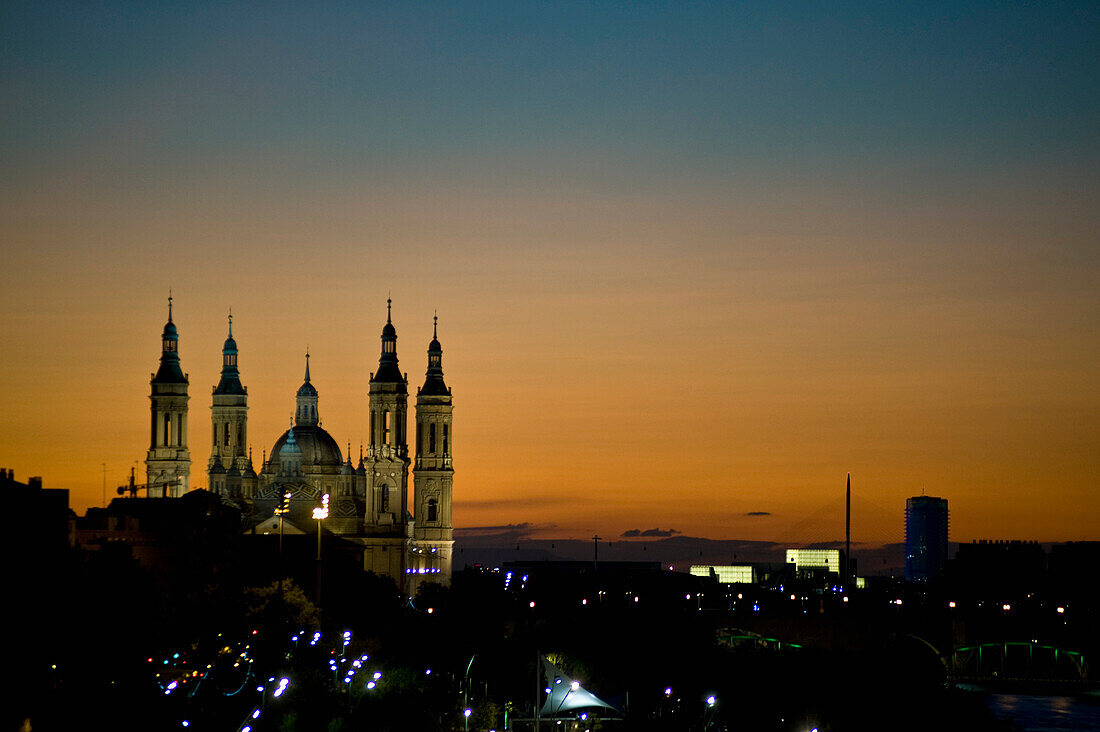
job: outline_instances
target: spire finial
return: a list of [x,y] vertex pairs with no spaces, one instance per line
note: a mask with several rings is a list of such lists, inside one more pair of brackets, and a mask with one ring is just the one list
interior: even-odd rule
[[391,309],[392,299],[388,297],[387,300],[387,324],[391,324]]
[[171,287],[169,291],[168,304],[168,311],[169,309],[168,318],[169,322],[172,322],[172,308],[173,300]]
[[438,311],[436,309],[433,319],[433,338],[437,338]]
[[229,331],[228,333],[229,337],[232,337],[232,319],[233,321],[232,315],[231,308],[230,306],[228,317],[228,325]]
[[310,382],[310,378],[309,361],[310,357],[308,343],[305,356],[306,360],[305,377],[305,382],[308,383]]

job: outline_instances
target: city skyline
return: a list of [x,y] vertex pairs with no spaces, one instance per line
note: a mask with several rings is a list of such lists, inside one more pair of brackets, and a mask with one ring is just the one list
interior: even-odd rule
[[[366,442],[367,379],[377,362],[387,297],[392,297],[399,361],[412,386],[422,379],[436,311],[447,383],[454,389],[455,528],[527,524],[534,535],[584,537],[656,528],[718,539],[819,541],[842,539],[844,475],[853,473],[853,541],[899,542],[906,498],[925,493],[950,500],[952,542],[991,537],[1051,541],[1099,539],[1100,293],[1097,9],[1067,4],[1019,8],[974,4],[749,9],[710,5],[380,7],[327,4],[318,9],[192,9],[122,4],[111,10],[19,3],[5,8],[0,32],[6,114],[0,120],[0,331],[3,335],[0,465],[70,492],[76,511],[101,504],[105,464],[108,501],[148,448],[149,390],[171,288],[183,370],[190,375],[191,485],[205,487],[210,399],[231,308],[256,462],[286,428],[308,351],[323,424],[344,450]],[[812,518],[812,537],[790,535]]]

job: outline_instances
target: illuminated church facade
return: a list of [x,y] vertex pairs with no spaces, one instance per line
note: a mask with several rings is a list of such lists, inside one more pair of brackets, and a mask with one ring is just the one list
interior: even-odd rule
[[[414,420],[415,450],[410,450],[408,439],[408,379],[400,372],[396,346],[397,336],[387,300],[387,321],[382,330],[378,370],[371,373],[366,406],[369,423],[369,443],[354,464],[349,450],[345,456],[334,438],[321,426],[318,391],[311,381],[308,353],[303,384],[297,389],[293,424],[276,441],[256,472],[248,442],[248,391],[241,381],[231,316],[220,378],[211,395],[211,453],[207,469],[210,490],[241,509],[248,532],[278,532],[277,505],[289,493],[288,510],[282,517],[285,532],[307,532],[314,523],[312,514],[327,493],[329,510],[324,529],[362,547],[363,569],[392,578],[410,594],[422,580],[450,583],[453,557],[452,490],[453,404],[451,390],[444,382],[437,321],[428,348],[428,364],[424,384],[416,390]],[[180,369],[177,329],[171,318],[171,303],[162,341],[161,367],[151,380],[152,424],[151,447],[146,461],[149,495],[182,495],[189,486],[190,456],[187,447],[187,377]],[[412,479],[412,502],[409,510],[410,470]]]

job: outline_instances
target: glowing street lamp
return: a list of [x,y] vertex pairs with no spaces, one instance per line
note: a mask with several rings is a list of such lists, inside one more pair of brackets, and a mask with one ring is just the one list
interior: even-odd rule
[[292,495],[291,491],[287,490],[277,503],[274,510],[274,514],[279,517],[278,561],[279,561],[278,571],[279,610],[281,619],[283,610],[284,596],[284,581],[283,576],[285,572],[283,565],[283,536],[284,518],[285,514],[289,512]]
[[464,716],[464,729],[468,732],[469,726],[469,719],[472,713],[472,709],[466,707],[463,712]]
[[705,730],[710,729],[714,719],[714,709],[717,703],[717,699],[715,695],[709,695],[705,700],[706,706],[704,710],[704,722],[703,729]]
[[329,503],[330,495],[326,493],[322,495],[321,506],[313,508],[312,518],[316,520],[318,529],[317,536],[317,553],[316,557],[317,567],[316,598],[316,604],[320,610],[321,604],[322,560],[321,555],[322,526],[321,522],[329,517]]

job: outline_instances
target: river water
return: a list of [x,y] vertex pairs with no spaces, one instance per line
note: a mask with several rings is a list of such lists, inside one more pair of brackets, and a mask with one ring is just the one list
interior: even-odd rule
[[1052,696],[1013,694],[987,694],[987,706],[997,719],[1013,722],[1026,732],[1066,731],[1071,730],[1080,732],[1100,731],[1100,698],[1093,696]]

